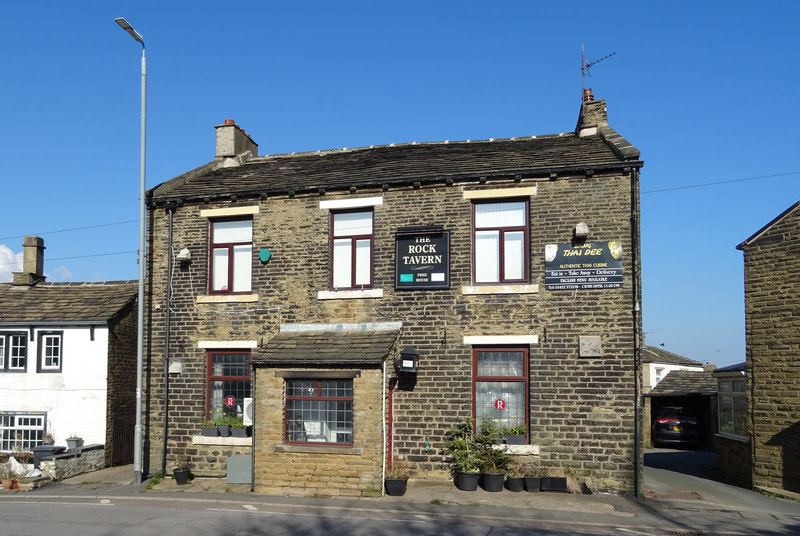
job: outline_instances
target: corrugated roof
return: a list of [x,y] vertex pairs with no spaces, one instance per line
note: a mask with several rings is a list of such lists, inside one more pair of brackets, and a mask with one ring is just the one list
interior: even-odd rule
[[271,338],[264,351],[253,354],[253,361],[255,365],[270,366],[361,365],[381,365],[393,347],[398,336],[397,330],[361,331],[326,331],[281,332]]
[[417,143],[256,157],[238,166],[220,168],[207,164],[159,185],[151,190],[154,199],[203,199],[235,194],[279,194],[336,190],[359,187],[436,182],[447,180],[473,180],[481,178],[545,175],[551,172],[592,169],[613,169],[625,166],[637,167],[642,165],[638,151],[611,128],[604,127],[601,135],[580,137],[573,133],[533,137],[477,141]]
[[672,370],[645,396],[676,396],[699,395],[717,395],[717,382],[710,372],[704,371]]
[[702,367],[704,363],[693,360],[653,346],[647,346],[641,350],[641,358],[643,363],[659,363],[679,365],[690,366],[695,366]]
[[41,282],[33,286],[16,286],[10,283],[0,283],[0,323],[26,322],[30,323],[45,322],[104,322],[110,320],[127,305],[135,301],[137,290],[137,281],[118,281],[116,282],[52,283]]

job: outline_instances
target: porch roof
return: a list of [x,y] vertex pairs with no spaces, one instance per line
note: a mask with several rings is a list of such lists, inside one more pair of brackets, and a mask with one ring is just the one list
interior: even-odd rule
[[383,330],[369,331],[365,330],[353,331],[320,330],[320,331],[281,332],[272,337],[264,350],[253,352],[253,365],[258,366],[310,366],[353,365],[380,366],[394,348],[399,332],[395,330]]

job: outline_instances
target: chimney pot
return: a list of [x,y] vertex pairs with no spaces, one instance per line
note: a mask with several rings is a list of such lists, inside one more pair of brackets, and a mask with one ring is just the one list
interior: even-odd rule
[[226,119],[224,122],[225,125],[235,125],[235,121],[232,119]]
[[592,88],[585,88],[587,89],[583,89],[583,102],[587,102],[595,100],[594,99]]

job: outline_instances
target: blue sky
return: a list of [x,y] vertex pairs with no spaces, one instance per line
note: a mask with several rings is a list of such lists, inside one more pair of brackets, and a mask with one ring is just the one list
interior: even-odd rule
[[593,67],[586,85],[607,102],[610,125],[642,151],[643,316],[647,342],[691,358],[723,365],[744,361],[743,257],[735,247],[800,198],[796,97],[800,88],[794,38],[800,8],[797,2],[475,2],[471,1],[337,2],[129,2],[15,2],[4,6],[0,26],[3,80],[0,89],[3,194],[0,221],[0,280],[7,280],[20,256],[23,235],[40,234],[47,246],[45,269],[50,281],[116,280],[137,278],[140,72],[141,48],[112,19],[123,16],[145,37],[148,62],[147,188],[213,159],[214,127],[230,117],[251,134],[264,154],[403,142],[499,138],[573,131],[579,110],[581,44],[590,60],[617,53]]

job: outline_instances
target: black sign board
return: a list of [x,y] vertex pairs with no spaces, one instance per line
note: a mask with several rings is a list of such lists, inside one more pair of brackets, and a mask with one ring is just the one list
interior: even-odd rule
[[395,289],[446,289],[450,287],[449,260],[449,232],[437,226],[415,226],[400,228],[396,234],[395,285]]
[[576,245],[570,244],[548,244],[545,248],[545,288],[551,290],[598,289],[621,288],[623,283],[622,252],[622,243],[618,241],[608,241],[604,242],[588,242]]

